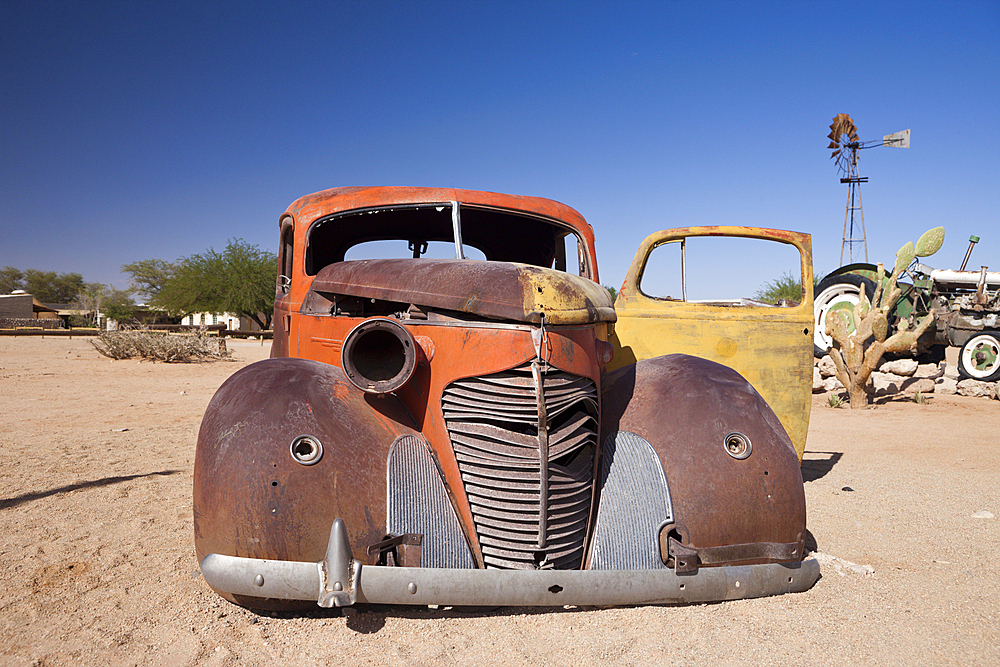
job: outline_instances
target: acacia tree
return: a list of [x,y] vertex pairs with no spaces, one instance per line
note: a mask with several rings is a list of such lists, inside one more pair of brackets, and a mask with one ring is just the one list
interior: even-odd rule
[[[86,285],[81,274],[77,273],[67,273],[59,274],[54,271],[43,271],[35,269],[29,269],[23,272],[19,288],[31,294],[42,303],[71,303],[78,293],[84,290]],[[13,268],[7,266],[4,270],[5,274]],[[12,276],[17,274],[11,272]]]
[[127,322],[133,318],[135,306],[128,290],[121,290],[98,283],[86,283],[83,289],[74,297],[72,304],[74,308],[87,314],[80,316],[84,325],[95,326],[99,324],[98,320],[100,313],[117,322]]
[[0,294],[5,295],[9,294],[16,290],[24,289],[24,272],[12,266],[7,266],[0,269]]
[[172,263],[157,259],[149,259],[123,265],[121,268],[122,272],[129,274],[129,282],[133,292],[143,296],[146,300],[150,300],[161,292],[165,284],[174,276],[177,266]]
[[[201,311],[214,312],[233,312],[250,318],[263,329],[269,329],[273,312],[277,258],[275,254],[263,250],[240,239],[231,239],[221,254],[213,249],[180,260],[174,265],[170,277],[164,280],[158,291],[150,296],[150,304],[176,314],[187,314]],[[145,260],[152,263],[158,260]]]

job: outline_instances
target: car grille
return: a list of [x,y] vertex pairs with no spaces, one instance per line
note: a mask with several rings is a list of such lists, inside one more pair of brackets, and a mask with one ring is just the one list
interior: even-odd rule
[[591,503],[598,424],[597,390],[594,382],[535,362],[502,373],[459,380],[447,385],[442,398],[442,409],[471,508],[486,567],[511,569],[575,569],[581,565]]

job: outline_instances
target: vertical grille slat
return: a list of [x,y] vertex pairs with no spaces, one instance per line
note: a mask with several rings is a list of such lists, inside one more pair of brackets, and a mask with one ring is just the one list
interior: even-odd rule
[[536,363],[534,371],[531,363],[501,373],[458,380],[446,386],[442,396],[442,409],[469,501],[487,567],[514,569],[553,568],[580,568],[593,488],[593,466],[599,426],[597,388],[593,381]]

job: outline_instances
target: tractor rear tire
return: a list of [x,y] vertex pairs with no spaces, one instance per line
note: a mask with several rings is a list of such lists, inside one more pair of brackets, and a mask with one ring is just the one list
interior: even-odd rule
[[843,274],[825,277],[815,289],[814,308],[814,356],[820,358],[826,355],[835,342],[825,331],[825,322],[830,311],[839,308],[848,307],[852,308],[859,300],[862,285],[869,302],[874,294],[875,284],[873,280],[854,274]]

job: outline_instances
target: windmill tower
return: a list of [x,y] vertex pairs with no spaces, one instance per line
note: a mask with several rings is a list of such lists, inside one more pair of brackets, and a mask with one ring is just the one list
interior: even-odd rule
[[864,262],[868,262],[867,244],[864,222],[860,184],[868,182],[868,178],[858,176],[858,153],[860,149],[882,146],[909,148],[910,136],[910,129],[884,136],[881,140],[860,142],[854,121],[846,114],[839,114],[833,118],[828,137],[831,141],[827,148],[834,149],[830,158],[835,160],[842,176],[840,182],[848,185],[840,263],[844,266],[844,251],[847,250],[849,263],[854,263],[856,257],[860,260],[860,252],[864,252]]

